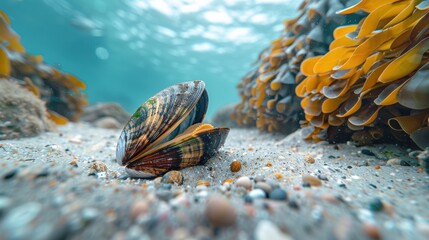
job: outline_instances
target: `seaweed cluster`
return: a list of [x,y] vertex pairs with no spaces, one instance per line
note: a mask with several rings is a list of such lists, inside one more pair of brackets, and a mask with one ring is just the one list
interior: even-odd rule
[[334,40],[330,43],[329,50],[325,55],[308,58],[301,65],[301,71],[306,77],[296,88],[296,95],[302,97],[301,106],[304,110],[306,123],[315,127],[308,137],[315,139],[327,137],[332,140],[338,138],[339,132],[350,131],[372,131],[375,127],[380,130],[375,131],[374,138],[392,136],[396,139],[408,143],[410,139],[422,149],[429,146],[429,1],[415,0],[401,0],[371,1],[363,0],[354,5],[337,13],[343,15],[362,11],[367,12],[368,16],[361,20],[358,24],[339,27],[334,30]]
[[74,76],[70,74],[62,72],[59,70],[43,63],[43,57],[31,55],[25,52],[25,49],[20,42],[20,37],[13,30],[10,26],[10,20],[6,14],[0,10],[0,82],[9,79],[17,82],[32,92],[38,97],[45,102],[48,109],[48,114],[51,119],[58,124],[64,124],[69,120],[74,121],[78,120],[83,111],[83,107],[87,104],[87,100],[81,90],[85,88],[85,84]]
[[299,104],[300,100],[295,94],[295,86],[306,77],[300,68],[303,60],[326,53],[329,49],[329,45],[333,39],[332,33],[335,28],[342,25],[356,23],[363,17],[364,13],[357,13],[349,15],[338,15],[336,12],[349,6],[352,1],[346,0],[305,0],[299,8],[299,16],[284,22],[285,28],[280,38],[272,42],[271,46],[260,54],[256,68],[245,76],[238,85],[241,102],[236,107],[232,117],[240,126],[257,126],[260,130],[291,132],[299,128],[299,121],[303,119],[304,114]]

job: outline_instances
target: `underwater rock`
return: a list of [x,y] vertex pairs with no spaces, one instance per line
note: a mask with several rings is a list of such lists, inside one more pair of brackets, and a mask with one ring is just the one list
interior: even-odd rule
[[121,125],[122,125],[126,124],[129,119],[132,116],[122,108],[122,106],[117,103],[95,103],[97,104],[90,105],[86,107],[85,106],[84,112],[80,120],[88,122],[94,123],[98,121],[107,117],[113,118]]
[[256,68],[242,78],[238,86],[241,102],[236,107],[232,117],[240,126],[257,126],[260,130],[279,131],[289,134],[299,128],[299,121],[305,118],[300,105],[300,100],[295,94],[295,86],[305,78],[301,68],[302,61],[309,58],[326,53],[333,38],[332,32],[336,27],[346,24],[357,23],[363,16],[363,12],[350,15],[337,15],[337,11],[349,6],[354,1],[324,0],[308,0],[303,2],[299,8],[300,13],[298,17],[284,21],[285,28],[281,37],[273,42],[270,47],[260,53]]
[[54,125],[48,118],[48,117],[44,102],[38,98],[28,90],[18,85],[16,82],[4,79],[0,79],[0,140],[34,136],[48,130],[52,130]]
[[5,43],[0,48],[0,76],[17,82],[21,85],[28,89],[41,99],[46,102],[46,106],[49,111],[49,117],[58,124],[65,124],[67,120],[76,121],[78,120],[83,111],[83,107],[88,103],[85,95],[80,91],[86,87],[84,83],[71,74],[65,73],[42,62],[44,57],[38,55],[36,56],[26,53],[24,48],[21,44],[19,35],[16,34],[10,26],[10,21],[6,14],[0,10],[0,42]]
[[322,56],[315,56],[304,61],[301,66],[301,71],[306,77],[296,88],[296,95],[302,98],[301,105],[305,113],[305,125],[310,125],[314,128],[307,138],[318,139],[327,137],[330,141],[335,141],[338,137],[338,130],[365,131],[374,127],[385,130],[376,134],[381,140],[386,141],[388,134],[401,142],[413,142],[422,149],[429,146],[429,59],[428,55],[429,45],[429,12],[428,1],[377,1],[375,5],[363,0],[355,5],[340,11],[339,14],[351,14],[361,10],[369,13],[358,25],[349,25],[336,28],[334,32],[334,39],[330,44],[330,51]]
[[213,125],[225,127],[232,128],[238,127],[237,123],[231,118],[231,116],[234,111],[236,105],[234,104],[232,105],[228,105],[219,109],[220,110],[216,111],[214,115],[209,122]]

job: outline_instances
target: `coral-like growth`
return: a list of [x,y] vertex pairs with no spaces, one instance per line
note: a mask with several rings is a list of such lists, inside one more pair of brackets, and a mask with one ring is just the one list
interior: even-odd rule
[[[59,124],[65,123],[69,120],[76,121],[83,111],[83,107],[87,104],[86,98],[80,91],[85,88],[85,84],[74,76],[70,74],[62,72],[55,68],[44,64],[42,56],[34,56],[26,53],[24,48],[20,42],[20,38],[13,30],[10,26],[10,20],[4,12],[0,11],[0,44],[0,61],[0,77],[7,78],[11,80],[17,81],[20,85],[24,86],[45,102],[48,109],[50,118]],[[0,79],[1,85],[3,80]]]
[[261,130],[289,132],[299,129],[299,120],[303,119],[302,109],[299,104],[300,100],[294,93],[296,84],[302,81],[305,77],[300,67],[302,60],[326,53],[333,38],[332,33],[336,27],[346,24],[356,23],[362,18],[362,14],[338,15],[336,12],[347,7],[350,1],[346,0],[305,0],[299,8],[300,13],[298,17],[284,21],[285,28],[281,37],[273,42],[270,47],[260,54],[257,67],[241,80],[238,86],[242,102],[237,105],[232,117],[239,125],[252,126],[256,125]]
[[0,140],[13,138],[34,136],[44,131],[49,130],[53,127],[53,123],[47,118],[45,104],[33,94],[19,85],[14,81],[0,79],[0,126]]
[[314,127],[314,131],[310,134],[308,138],[319,138],[323,130],[327,130],[328,137],[334,140],[338,136],[336,130],[343,129],[356,131],[376,126],[400,140],[409,141],[408,135],[419,147],[424,148],[429,146],[429,27],[429,1],[421,1],[409,0],[369,1],[363,0],[355,5],[340,11],[339,14],[350,14],[360,10],[370,14],[358,24],[339,27],[334,31],[334,39],[330,45],[329,52],[322,56],[313,57],[304,61],[301,66],[301,72],[307,76],[296,88],[296,94],[302,98],[301,105],[304,110],[307,123]]

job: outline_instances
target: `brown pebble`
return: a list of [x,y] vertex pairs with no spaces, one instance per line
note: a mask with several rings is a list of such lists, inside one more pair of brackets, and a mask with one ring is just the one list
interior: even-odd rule
[[239,178],[238,178],[235,184],[236,184],[236,187],[241,187],[245,188],[245,189],[250,191],[252,188],[252,182],[249,177],[244,176]]
[[283,178],[283,174],[279,172],[277,172],[273,175],[275,175],[275,178],[279,180]]
[[323,194],[320,198],[324,201],[332,204],[337,204],[338,202],[338,201],[337,197],[332,194],[326,193],[327,194]]
[[423,173],[423,168],[421,167],[419,168],[418,169],[418,173]]
[[145,201],[137,201],[132,205],[130,213],[131,220],[135,220],[140,216],[145,214],[149,212],[150,205],[149,202]]
[[94,162],[89,166],[91,174],[92,173],[103,172],[107,171],[107,167],[104,163],[100,161],[95,161],[97,162]]
[[207,201],[205,213],[208,220],[213,226],[218,227],[226,227],[230,226],[235,225],[237,216],[234,208],[228,199],[221,195],[215,194],[211,196]]
[[376,165],[374,168],[377,170],[378,170],[382,167],[380,165]]
[[271,167],[272,165],[272,163],[271,162],[267,162],[266,165],[266,167]]
[[250,146],[251,147],[249,147],[246,149],[250,151],[254,150],[254,148]]
[[307,154],[307,155],[304,156],[305,163],[306,162],[310,164],[314,164],[315,163],[315,159],[311,156]]
[[196,185],[199,186],[203,186],[210,187],[211,184],[209,184],[211,183],[205,180],[198,180]]
[[183,176],[181,172],[180,171],[172,170],[163,175],[161,182],[166,183],[173,184],[182,185],[183,181]]
[[321,180],[314,176],[310,175],[305,175],[302,177],[302,181],[305,183],[309,183],[312,187],[320,186],[322,184],[321,181]]
[[68,165],[77,166],[77,161],[78,160],[74,159],[68,163],[70,164]]
[[235,161],[232,161],[230,165],[230,169],[232,172],[236,172],[240,171],[241,167],[241,162],[237,160],[233,160]]
[[372,224],[365,223],[362,227],[362,231],[369,237],[372,239],[376,240],[381,239],[381,235],[379,230],[378,227]]

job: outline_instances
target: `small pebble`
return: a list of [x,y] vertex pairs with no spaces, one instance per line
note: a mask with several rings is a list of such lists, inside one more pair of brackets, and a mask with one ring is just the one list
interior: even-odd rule
[[310,175],[304,175],[302,178],[303,183],[309,183],[312,187],[316,187],[321,185],[322,184],[321,180],[314,176]]
[[252,189],[252,182],[249,177],[244,176],[239,178],[238,178],[235,184],[237,188],[238,187],[242,187],[249,191]]
[[266,194],[263,190],[259,189],[252,189],[254,190],[250,191],[248,195],[253,199],[262,199],[266,198]]
[[393,159],[389,159],[386,163],[386,165],[399,165],[401,164],[401,160],[397,158],[391,158]]
[[299,204],[294,200],[289,200],[288,202],[288,206],[294,209],[299,210],[300,208]]
[[89,208],[84,208],[82,211],[82,219],[85,223],[89,223],[93,221],[98,217],[99,213],[97,209],[96,208],[88,207]]
[[362,149],[361,152],[362,154],[370,156],[375,156],[375,155],[371,150],[367,149]]
[[255,232],[255,234],[256,240],[262,240],[266,239],[275,240],[279,239],[286,240],[292,240],[293,238],[289,235],[281,231],[275,224],[270,221],[266,220],[261,220],[256,227]]
[[196,185],[198,186],[196,187],[201,186],[210,187],[211,184],[209,184],[211,183],[205,180],[198,180]]
[[253,201],[252,197],[247,194],[243,197],[243,198],[245,202],[245,203],[249,204],[253,203]]
[[253,187],[256,189],[260,189],[264,191],[267,195],[272,191],[272,189],[271,185],[265,182],[256,182],[255,186]]
[[272,190],[270,194],[269,193],[269,198],[275,200],[287,200],[287,192],[284,190],[280,188],[275,188],[277,189]]
[[111,117],[101,117],[103,118],[98,119],[93,123],[95,127],[101,128],[112,129],[117,129],[121,128],[121,124],[115,118]]
[[237,216],[235,209],[229,201],[223,195],[214,194],[208,198],[206,205],[205,213],[207,218],[212,225],[216,227],[226,227],[230,226],[235,225]]
[[230,169],[232,172],[236,172],[240,171],[241,167],[241,162],[237,160],[233,160],[235,161],[232,161],[230,165]]
[[164,183],[161,185],[161,189],[167,190],[171,190],[172,189],[172,185],[168,183]]
[[267,162],[265,166],[268,167],[272,167],[272,163],[271,162]]
[[380,198],[372,198],[374,199],[370,200],[369,205],[369,209],[374,212],[377,212],[382,210],[383,208],[383,204]]
[[272,179],[270,179],[266,182],[271,186],[272,189],[279,188],[280,186],[278,182]]
[[231,184],[235,181],[232,179],[227,179],[223,181],[223,184]]
[[259,175],[254,178],[255,183],[260,182],[265,182],[265,178],[263,176]]
[[49,170],[45,168],[46,169],[44,169],[38,173],[36,174],[35,178],[38,178],[45,177],[49,176]]
[[150,208],[150,205],[148,201],[141,200],[139,201],[135,201],[137,202],[133,203],[131,208],[130,215],[131,220],[135,221],[138,217],[144,215],[148,213]]
[[279,180],[283,178],[283,174],[279,173],[281,172],[277,172],[273,175],[275,175],[275,178]]
[[328,178],[324,175],[317,175],[318,178],[323,181],[328,181]]
[[163,175],[161,182],[164,183],[173,184],[182,185],[183,183],[184,178],[181,172],[180,171],[172,170]]
[[93,162],[89,167],[90,171],[90,174],[94,174],[99,172],[103,172],[107,171],[107,167],[103,162],[99,161],[97,161]]
[[0,196],[0,216],[2,216],[2,214],[8,210],[12,205],[12,200],[9,198],[4,196]]
[[18,169],[13,169],[11,170],[4,175],[3,178],[4,179],[6,180],[14,178],[17,173],[18,173]]
[[22,231],[28,228],[28,224],[29,226],[37,217],[42,211],[42,205],[36,202],[29,202],[14,208],[10,210],[3,220],[2,225],[5,229],[8,229],[12,231]]
[[306,162],[310,164],[314,164],[315,163],[315,159],[311,156],[307,154],[307,155],[304,156],[305,163]]
[[372,224],[365,223],[362,227],[362,231],[369,237],[372,239],[376,240],[381,239],[381,234],[377,226],[376,226]]
[[75,167],[78,167],[78,163],[76,159],[74,159],[68,163],[70,164],[68,165],[71,165]]

